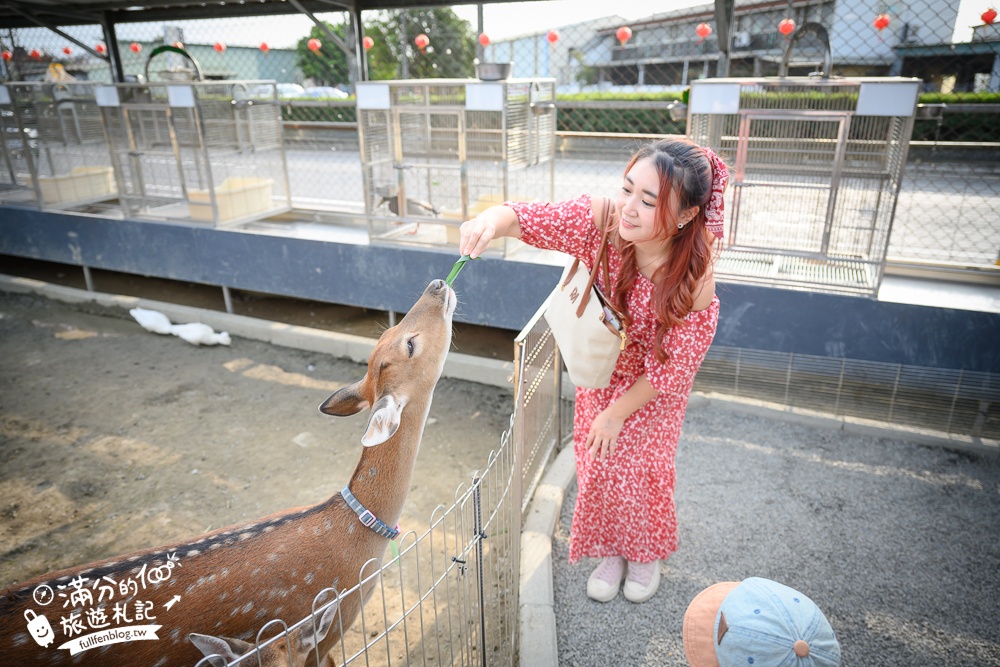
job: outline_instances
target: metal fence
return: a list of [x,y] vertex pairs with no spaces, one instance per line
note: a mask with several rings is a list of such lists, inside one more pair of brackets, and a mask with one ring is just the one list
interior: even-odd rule
[[[274,619],[262,627],[250,651],[228,662],[221,656],[207,656],[197,663],[198,667],[229,665],[247,667],[290,659],[294,666],[313,658],[316,664],[353,665],[431,664],[444,665],[516,665],[521,478],[518,452],[508,428],[482,470],[473,474],[470,483],[459,486],[449,506],[439,505],[431,515],[427,529],[421,534],[411,530],[390,543],[391,557],[381,566],[373,559],[363,567],[354,586],[347,582],[343,590],[327,588],[315,597],[313,614],[290,625]],[[334,613],[352,599],[362,595],[367,600],[356,620],[345,628],[338,613],[332,617],[332,627],[342,638],[329,653],[330,663],[324,663],[317,646],[295,652],[298,642],[285,641],[289,634],[318,627],[326,612]]]
[[287,635],[316,628],[353,596],[365,595],[367,601],[355,623],[344,628],[338,615],[333,615],[331,627],[343,638],[328,655],[334,665],[374,665],[411,664],[512,666],[518,664],[518,596],[521,522],[535,488],[566,431],[566,401],[560,401],[559,360],[554,341],[539,312],[515,340],[514,409],[509,427],[481,471],[474,473],[469,484],[458,488],[450,506],[438,505],[422,535],[412,530],[391,543],[391,558],[380,567],[373,559],[360,571],[357,583],[343,590],[325,589],[314,598],[313,614],[290,625],[276,619],[262,626],[251,651],[229,662],[221,656],[206,656],[196,667],[250,667],[273,660],[299,664],[310,658],[323,665],[318,649],[296,653]]
[[[559,179],[555,196],[614,191],[627,153],[641,140],[633,135],[684,134],[687,123],[673,118],[668,107],[695,78],[722,76],[770,76],[776,74],[792,37],[805,23],[821,24],[830,35],[832,75],[849,77],[898,75],[919,77],[924,83],[888,247],[889,262],[993,271],[1000,255],[1000,132],[995,120],[1000,103],[1000,33],[985,12],[946,0],[915,0],[904,5],[840,0],[794,0],[779,4],[747,0],[719,14],[713,2],[642,16],[626,5],[615,9],[627,15],[588,15],[561,2],[533,2],[528,6],[505,4],[441,6],[362,13],[366,68],[355,62],[347,12],[316,13],[317,26],[306,15],[262,16],[150,23],[119,23],[116,35],[126,77],[145,76],[148,55],[159,45],[181,43],[198,60],[205,79],[273,79],[279,82],[283,120],[290,146],[289,178],[293,202],[297,207],[359,213],[362,186],[356,151],[337,129],[356,133],[353,99],[345,98],[365,68],[370,79],[472,77],[476,60],[511,63],[514,77],[553,77],[557,82]],[[0,17],[0,48],[9,54],[0,63],[0,78],[111,81],[102,29],[98,24],[62,27],[7,27]],[[510,16],[560,7],[573,23],[557,21],[510,37],[501,31]],[[807,37],[798,41],[787,73],[801,76],[824,64],[820,45]],[[148,73],[152,79],[172,70],[170,61]],[[615,151],[595,150],[594,144],[611,139]]]
[[843,417],[858,418],[889,425],[932,432],[962,439],[1000,441],[1000,376],[992,373],[922,367],[868,361],[712,346],[695,380],[694,389],[701,392],[713,392]]

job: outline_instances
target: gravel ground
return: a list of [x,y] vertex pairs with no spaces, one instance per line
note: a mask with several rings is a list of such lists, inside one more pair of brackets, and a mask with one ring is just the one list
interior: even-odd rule
[[709,409],[692,401],[677,452],[678,483],[676,493],[680,531],[680,549],[662,565],[661,589],[651,601],[637,606],[620,597],[605,605],[588,600],[585,581],[598,561],[590,558],[568,565],[568,536],[577,489],[569,489],[553,541],[554,587],[560,665],[685,665],[681,635],[682,617],[689,601],[708,584],[760,576],[780,581],[807,594],[824,610],[841,643],[844,666],[941,665],[1000,666],[1000,629],[995,618],[1000,605],[1000,467],[998,459],[752,416],[728,409]]

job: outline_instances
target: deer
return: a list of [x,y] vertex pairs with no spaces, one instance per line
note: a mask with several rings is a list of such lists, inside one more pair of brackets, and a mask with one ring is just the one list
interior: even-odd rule
[[[327,635],[335,620],[339,605],[334,602],[323,606],[316,624],[311,623],[312,619],[303,626],[300,632],[293,636],[287,630],[271,640],[257,644],[235,638],[192,633],[187,637],[204,655],[207,660],[200,661],[198,665],[223,666],[237,663],[246,667],[298,667],[306,663],[310,654],[316,651],[316,647]],[[257,650],[258,655],[239,661]]]
[[[456,294],[444,280],[433,280],[397,325],[385,331],[374,346],[363,378],[334,392],[319,407],[324,415],[348,417],[370,409],[359,461],[345,488],[319,504],[281,511],[256,520],[205,533],[195,538],[45,574],[5,590],[0,601],[0,652],[6,664],[192,666],[204,655],[190,635],[243,642],[230,652],[234,658],[252,642],[257,630],[271,619],[300,620],[313,613],[314,596],[341,583],[359,582],[359,573],[373,563],[379,567],[401,516],[433,394],[450,347]],[[330,664],[329,652],[355,620],[376,582],[370,577],[337,599],[335,620],[312,617],[326,624],[323,633],[305,634],[311,623],[300,624],[285,640],[293,642],[292,658],[306,665]],[[257,655],[239,664],[257,665]],[[214,654],[219,643],[206,644]]]

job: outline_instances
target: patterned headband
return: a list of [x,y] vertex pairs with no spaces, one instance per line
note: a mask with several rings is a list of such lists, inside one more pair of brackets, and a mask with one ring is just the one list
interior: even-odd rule
[[723,161],[708,147],[703,149],[710,163],[713,175],[712,180],[712,191],[710,199],[705,208],[706,226],[717,238],[722,239],[724,235],[724,200],[723,195],[729,179],[729,170]]

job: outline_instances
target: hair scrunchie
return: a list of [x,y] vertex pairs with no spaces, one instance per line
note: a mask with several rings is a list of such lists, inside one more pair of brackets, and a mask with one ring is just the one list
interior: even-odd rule
[[705,208],[706,226],[717,238],[722,239],[724,235],[724,192],[729,180],[729,169],[721,159],[709,148],[703,148],[711,166],[712,174],[711,196]]

